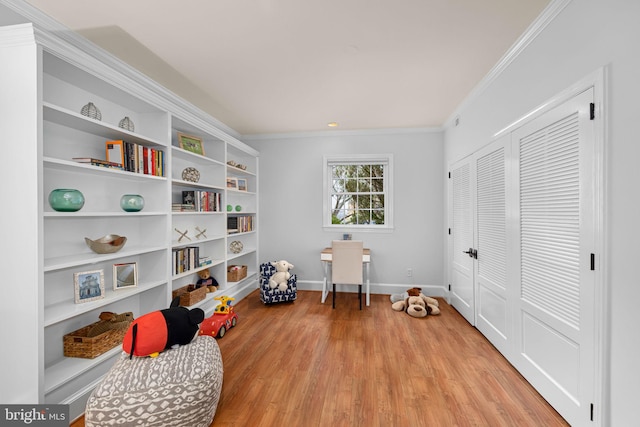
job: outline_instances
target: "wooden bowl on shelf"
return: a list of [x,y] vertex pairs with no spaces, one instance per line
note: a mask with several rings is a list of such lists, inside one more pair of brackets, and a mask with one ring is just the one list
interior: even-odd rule
[[126,236],[121,236],[114,234],[109,234],[95,240],[92,240],[86,237],[85,236],[85,241],[87,245],[90,249],[96,253],[101,254],[107,254],[114,253],[118,251],[123,247],[127,240]]

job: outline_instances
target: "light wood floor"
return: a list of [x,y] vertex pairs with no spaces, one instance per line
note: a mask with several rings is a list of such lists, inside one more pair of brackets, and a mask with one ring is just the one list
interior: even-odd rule
[[[428,426],[547,427],[568,425],[478,331],[472,327],[452,308],[440,299],[442,315],[419,319],[391,310],[391,304],[387,295],[371,295],[371,305],[358,311],[357,294],[337,293],[337,308],[333,310],[330,303],[320,304],[320,292],[298,291],[298,301],[266,306],[262,304],[257,291],[236,304],[240,322],[218,341],[223,356],[224,380],[221,397],[212,426],[295,426],[396,426],[409,427]],[[72,427],[84,427],[82,418]]]

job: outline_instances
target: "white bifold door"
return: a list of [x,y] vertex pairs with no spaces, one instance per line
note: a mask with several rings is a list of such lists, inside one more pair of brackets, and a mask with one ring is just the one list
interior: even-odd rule
[[596,372],[595,309],[595,274],[598,256],[596,252],[599,172],[596,167],[595,137],[593,111],[594,91],[590,88],[525,122],[478,152],[451,165],[449,217],[450,224],[449,257],[452,305],[487,337],[559,413],[572,425],[592,424]]
[[451,229],[450,248],[451,270],[451,303],[471,324],[476,326],[503,354],[508,350],[505,343],[510,333],[511,324],[507,293],[507,253],[508,249],[507,234],[507,171],[510,152],[509,137],[504,137],[453,165],[449,182],[450,190],[450,217]]

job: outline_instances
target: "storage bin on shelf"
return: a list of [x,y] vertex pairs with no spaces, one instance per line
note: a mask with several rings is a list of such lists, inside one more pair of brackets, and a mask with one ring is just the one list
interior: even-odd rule
[[125,326],[114,329],[110,329],[98,335],[91,337],[87,336],[89,331],[96,326],[104,322],[99,321],[69,333],[63,336],[63,356],[70,357],[87,358],[92,359],[104,353],[117,346],[121,345],[128,326]]
[[239,281],[243,279],[247,276],[247,265],[230,265],[227,269],[227,282],[235,282]]
[[208,288],[204,286],[197,288],[195,284],[191,284],[184,286],[177,289],[172,292],[172,300],[179,296],[180,300],[180,306],[190,306],[205,299],[206,295],[208,292]]

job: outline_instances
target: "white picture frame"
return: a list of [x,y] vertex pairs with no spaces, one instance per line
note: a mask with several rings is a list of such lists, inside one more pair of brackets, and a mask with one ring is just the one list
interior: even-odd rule
[[138,283],[138,271],[136,262],[131,262],[127,263],[119,263],[113,265],[113,289],[118,290],[130,288],[137,287]]
[[104,270],[100,269],[101,270],[96,270],[74,273],[74,293],[75,297],[74,299],[76,304],[88,302],[103,299],[105,295]]
[[233,190],[237,190],[238,188],[238,179],[234,177],[227,177],[226,180],[226,185],[227,189]]

